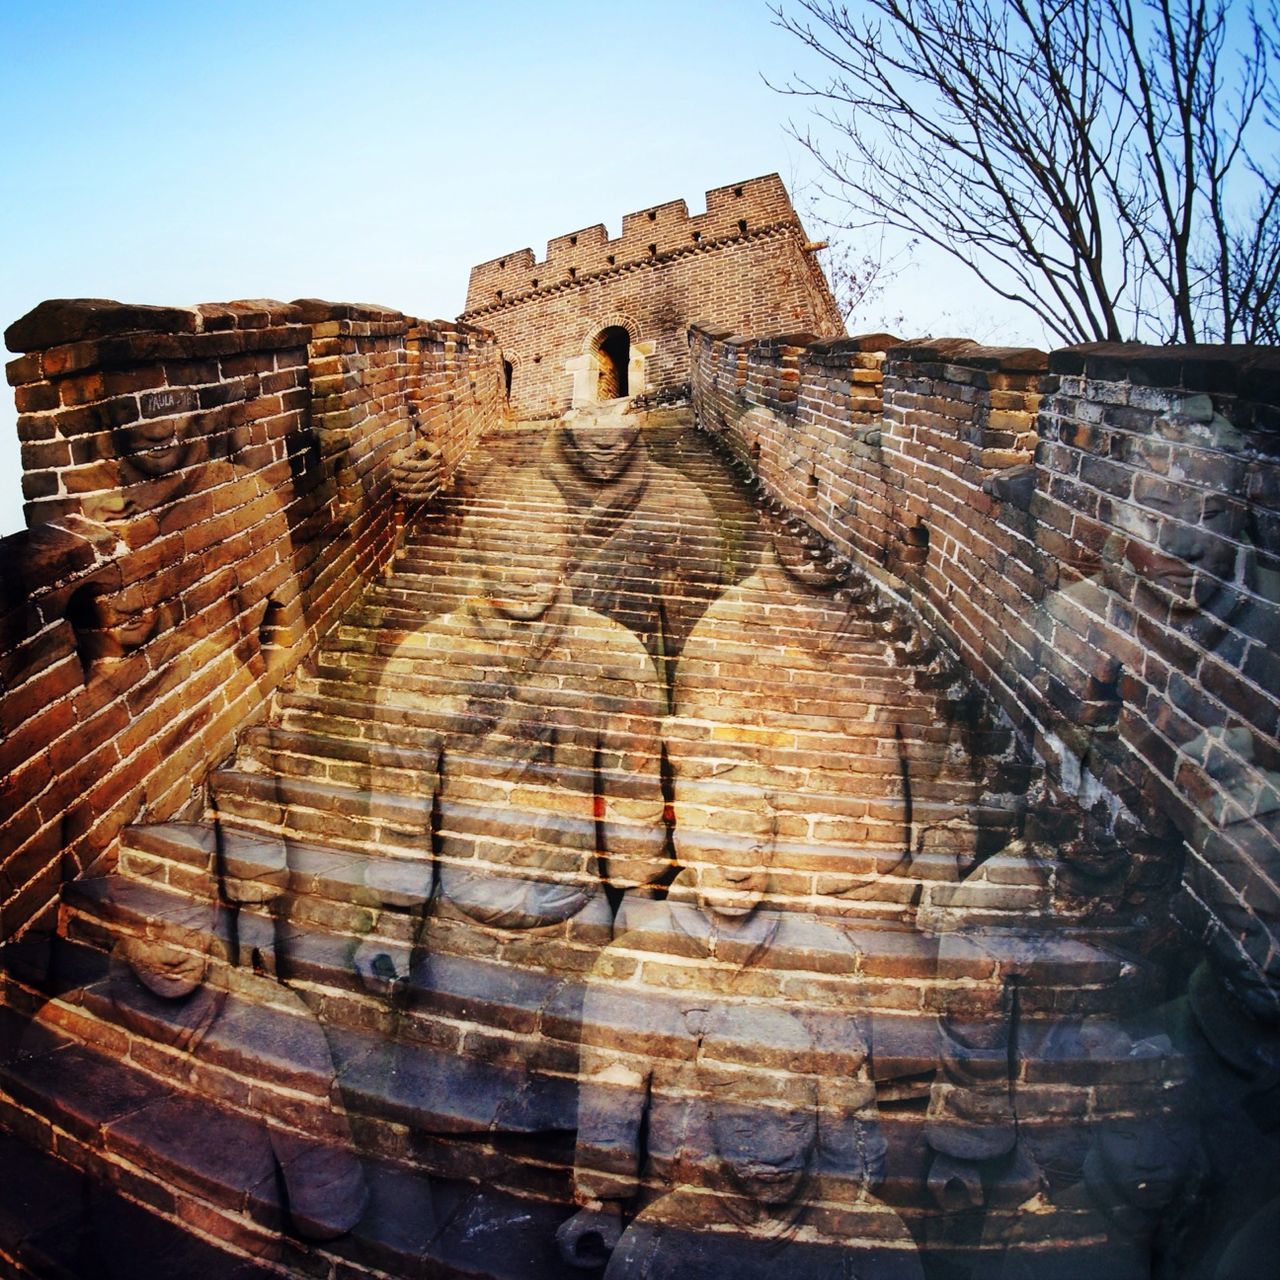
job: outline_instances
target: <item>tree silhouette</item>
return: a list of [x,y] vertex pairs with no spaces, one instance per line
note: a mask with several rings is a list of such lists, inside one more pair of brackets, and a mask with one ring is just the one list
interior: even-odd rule
[[851,227],[891,226],[936,244],[961,261],[997,293],[1028,307],[1061,342],[1140,338],[1168,341],[1276,342],[1280,329],[1280,95],[1272,75],[1280,54],[1276,5],[1202,0],[863,0],[852,8],[829,0],[785,0],[772,8],[777,22],[830,64],[826,80],[794,79],[781,91],[811,99],[818,124],[792,130],[821,165],[824,193],[845,203]]

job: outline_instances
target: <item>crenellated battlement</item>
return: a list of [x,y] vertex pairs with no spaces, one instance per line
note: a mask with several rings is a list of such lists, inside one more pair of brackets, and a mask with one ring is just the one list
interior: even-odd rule
[[609,240],[605,226],[599,223],[554,238],[548,242],[545,256],[540,262],[527,247],[472,267],[464,316],[509,306],[537,291],[664,258],[674,253],[703,245],[742,238],[766,228],[793,225],[799,229],[799,220],[778,174],[770,174],[706,191],[706,212],[691,216],[683,198],[624,215],[621,236]]

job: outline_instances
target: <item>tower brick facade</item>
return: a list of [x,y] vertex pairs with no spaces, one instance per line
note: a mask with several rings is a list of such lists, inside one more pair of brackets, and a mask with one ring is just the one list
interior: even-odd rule
[[801,331],[822,337],[844,333],[839,311],[780,177],[771,174],[706,192],[706,212],[692,217],[682,199],[624,215],[621,236],[610,240],[602,223],[551,239],[541,263],[527,247],[473,267],[462,319],[494,332],[507,362],[512,412],[525,418],[556,417],[573,403],[629,393],[676,400],[689,382],[688,325],[696,321],[743,333]]

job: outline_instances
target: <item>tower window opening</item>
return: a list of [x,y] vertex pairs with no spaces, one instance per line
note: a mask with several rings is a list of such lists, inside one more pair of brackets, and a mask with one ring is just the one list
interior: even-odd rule
[[602,330],[592,344],[592,351],[599,365],[598,400],[607,400],[629,395],[628,370],[630,355],[630,336],[625,326],[613,325]]

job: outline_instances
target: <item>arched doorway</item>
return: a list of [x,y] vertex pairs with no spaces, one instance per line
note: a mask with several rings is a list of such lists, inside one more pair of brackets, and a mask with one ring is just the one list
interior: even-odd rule
[[655,346],[653,340],[642,340],[637,325],[628,317],[620,313],[610,313],[593,318],[583,329],[580,352],[566,360],[564,370],[572,379],[571,404],[575,407],[609,400],[645,395],[647,388],[646,362],[654,354]]
[[627,329],[620,325],[610,325],[599,332],[592,344],[592,352],[598,364],[599,376],[597,387],[597,399],[602,401],[629,396],[629,370],[631,340]]

